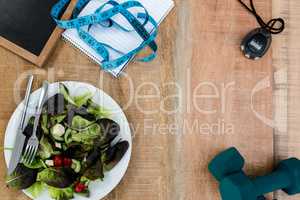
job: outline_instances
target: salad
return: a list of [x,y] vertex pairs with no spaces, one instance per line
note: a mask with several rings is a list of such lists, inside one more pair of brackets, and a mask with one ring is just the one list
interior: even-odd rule
[[[18,189],[26,189],[35,199],[47,187],[50,197],[56,200],[68,200],[73,198],[75,193],[89,198],[89,182],[96,180],[101,180],[105,179],[105,173],[111,170],[120,161],[127,151],[129,147],[129,142],[122,139],[115,141],[120,131],[120,126],[114,121],[109,118],[110,114],[108,110],[93,102],[92,100],[93,94],[88,93],[78,96],[70,96],[68,89],[64,84],[60,83],[59,88],[59,93],[49,98],[43,105],[43,110],[38,127],[37,134],[40,141],[38,152],[33,163],[30,165],[19,163],[14,173],[6,178],[6,182],[8,186]],[[23,133],[28,138],[31,136],[33,127],[34,117],[31,117]],[[26,147],[26,141],[24,146]]]

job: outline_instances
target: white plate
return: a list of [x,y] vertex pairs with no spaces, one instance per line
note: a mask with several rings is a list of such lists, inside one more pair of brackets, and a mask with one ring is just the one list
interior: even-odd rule
[[[129,124],[124,113],[120,107],[111,97],[101,90],[89,84],[80,82],[66,81],[68,82],[63,82],[69,90],[72,96],[82,94],[88,91],[92,92],[94,94],[93,101],[98,104],[108,109],[112,112],[111,118],[119,124],[121,129],[120,134],[116,140],[120,138],[129,142],[129,148],[128,150],[120,162],[109,172],[105,173],[105,177],[103,181],[95,181],[89,184],[90,193],[90,197],[88,198],[83,197],[75,195],[74,200],[98,200],[104,197],[112,191],[116,187],[123,177],[128,167],[131,155],[132,147],[132,141],[130,129]],[[4,144],[4,148],[10,148],[14,146],[15,139],[16,135],[16,131],[20,121],[21,116],[21,112],[23,108],[23,101],[18,106],[13,114],[10,119],[6,129]],[[26,120],[28,120],[32,116],[34,112],[34,108],[37,103],[39,96],[40,88],[38,90],[32,93],[30,99],[29,107]],[[59,92],[59,83],[53,83],[49,85],[49,98]],[[46,190],[35,200],[52,200]],[[4,154],[7,167],[11,157],[11,151],[5,150]],[[29,193],[24,190],[22,191],[31,198],[34,199]]]

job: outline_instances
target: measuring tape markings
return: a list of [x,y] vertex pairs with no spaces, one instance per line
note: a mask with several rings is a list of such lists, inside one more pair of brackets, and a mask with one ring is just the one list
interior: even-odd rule
[[[144,28],[145,25],[149,22],[157,29],[157,25],[155,21],[152,17],[149,17],[148,11],[145,9],[143,5],[138,2],[137,2],[139,7],[144,8],[142,9],[146,12],[144,13],[139,13],[137,14],[137,18],[139,18],[144,19],[143,23],[140,23],[131,13],[126,10],[122,10],[126,12],[121,12],[121,13],[124,17],[127,16],[131,21],[132,26],[135,27],[140,28],[136,30],[140,35],[145,40],[150,37],[150,35]],[[130,30],[125,28],[120,25],[116,22],[114,20],[110,19],[109,25],[111,26],[114,25],[118,27],[124,31],[129,32],[134,30],[136,29]],[[144,62],[147,62],[154,59],[156,54],[154,53],[153,53],[143,58],[137,60]],[[157,47],[156,43],[153,41],[156,38],[153,38],[153,40],[151,39],[151,43],[143,44],[141,45],[149,45],[151,49],[155,52],[157,51]],[[115,6],[120,5],[116,2],[114,1],[110,1],[106,3]],[[104,4],[94,13],[99,13],[104,8],[106,4]],[[132,56],[131,54],[126,61],[132,57],[135,53],[136,52],[132,52]]]
[[[75,28],[78,32],[81,39],[92,48],[103,58],[102,67],[104,70],[117,68],[121,65],[126,62],[147,46],[151,47],[152,53],[145,57],[137,60],[144,62],[148,62],[152,60],[156,57],[157,46],[155,42],[155,39],[157,35],[157,24],[153,18],[149,15],[147,11],[141,3],[136,1],[128,1],[124,3],[120,4],[115,1],[111,0],[104,4],[99,8],[98,8],[94,14],[88,15],[81,17],[77,17],[79,13],[83,8],[90,0],[79,0],[76,5],[73,14],[74,19],[68,20],[59,20],[58,18],[63,9],[71,0],[61,0],[51,9],[51,14],[53,18],[56,22],[59,27],[66,29]],[[99,24],[104,27],[108,28],[114,25],[124,31],[129,32],[135,30],[144,41],[135,49],[125,54],[107,44],[98,41],[90,34],[81,27],[88,26],[88,30],[93,24]],[[133,30],[126,29],[116,22],[112,20],[113,15],[114,16],[118,14],[121,14],[130,23],[133,28]],[[132,8],[134,7],[139,7],[144,9],[145,13],[138,13],[136,17],[126,9]],[[109,53],[107,49],[111,49],[122,55],[122,56],[114,60],[109,60]],[[153,30],[151,34],[144,28],[149,22],[153,25]],[[104,11],[102,11],[106,5],[111,5],[113,7]],[[142,24],[138,19],[143,20]],[[106,27],[104,23],[109,23]]]

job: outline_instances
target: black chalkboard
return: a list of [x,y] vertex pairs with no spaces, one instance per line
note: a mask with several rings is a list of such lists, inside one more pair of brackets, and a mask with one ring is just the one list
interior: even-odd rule
[[19,46],[37,56],[39,56],[52,33],[56,27],[54,20],[50,17],[50,11],[52,7],[58,0],[0,0],[0,36],[13,43]]

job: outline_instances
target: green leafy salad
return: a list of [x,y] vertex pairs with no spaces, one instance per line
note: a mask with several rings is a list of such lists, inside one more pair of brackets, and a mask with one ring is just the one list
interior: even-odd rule
[[[89,183],[94,180],[103,180],[105,172],[109,171],[122,159],[129,147],[128,141],[115,141],[120,131],[120,126],[114,121],[109,118],[109,111],[93,102],[92,100],[93,94],[89,93],[79,96],[70,96],[68,89],[64,84],[60,83],[59,88],[59,93],[51,97],[45,102],[39,124],[37,134],[40,141],[39,149],[34,161],[31,165],[27,165],[20,163],[12,175],[7,177],[7,186],[19,189],[26,189],[35,199],[47,187],[50,197],[56,200],[65,200],[72,199],[75,194],[89,197]],[[32,133],[34,118],[32,117],[23,133],[29,138]]]

